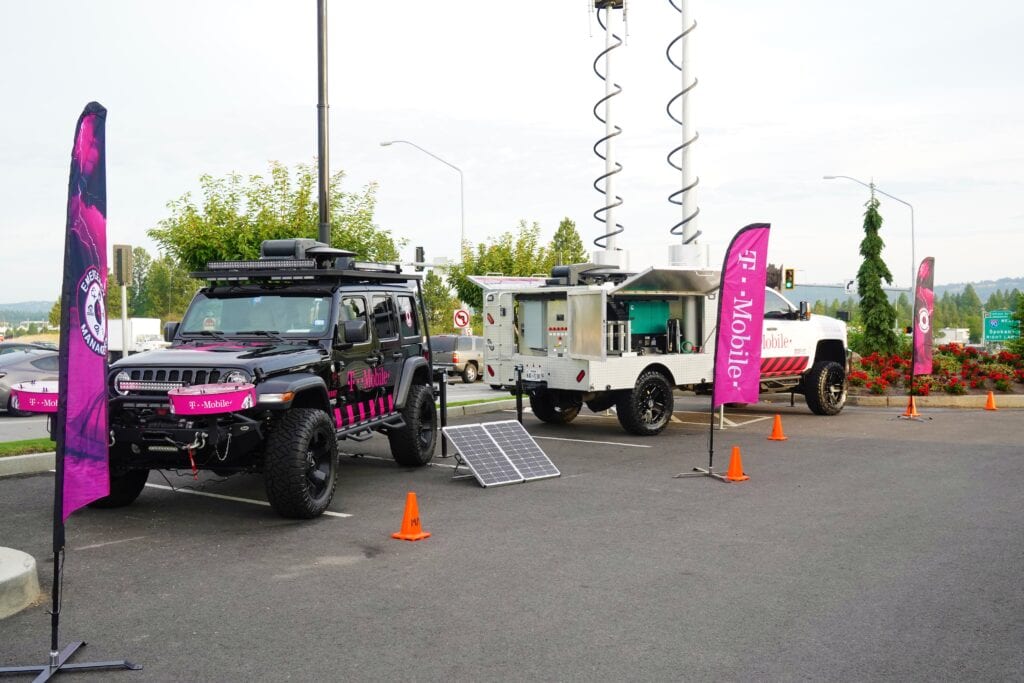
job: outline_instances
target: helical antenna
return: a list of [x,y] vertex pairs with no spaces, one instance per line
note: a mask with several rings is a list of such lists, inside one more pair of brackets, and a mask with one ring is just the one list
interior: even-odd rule
[[[667,198],[670,203],[683,207],[687,199],[686,195],[699,184],[699,177],[695,176],[691,180],[687,177],[686,158],[689,147],[700,137],[696,131],[686,140],[685,136],[689,133],[683,115],[677,117],[672,108],[679,102],[681,115],[686,109],[686,104],[683,100],[697,85],[697,79],[693,78],[690,83],[683,83],[683,89],[670,99],[666,106],[667,115],[681,127],[684,138],[681,144],[670,151],[666,158],[667,163],[682,174],[682,187]],[[666,56],[670,64],[683,73],[686,52],[684,44],[678,64],[673,57],[672,52],[696,27],[696,20],[689,26],[684,28],[682,32],[672,40],[666,49]],[[694,220],[700,213],[700,208],[693,205],[692,209],[683,208],[682,219],[669,230],[674,235],[684,235],[687,224]],[[684,8],[673,0],[668,0],[672,7],[682,15]],[[698,231],[684,240],[684,244],[690,243],[702,233]]]
[[[595,179],[593,185],[594,189],[605,196],[606,204],[592,214],[595,219],[605,224],[606,232],[592,241],[596,246],[605,249],[614,249],[614,241],[608,246],[608,240],[623,232],[624,228],[621,224],[614,222],[609,227],[609,218],[613,209],[623,204],[623,198],[613,193],[611,178],[621,172],[624,167],[616,161],[609,162],[611,147],[611,140],[622,133],[622,129],[617,125],[609,124],[608,119],[599,112],[599,108],[621,93],[623,89],[616,83],[607,80],[608,68],[603,74],[599,68],[599,64],[604,57],[607,65],[612,51],[624,44],[620,37],[609,30],[603,18],[602,12],[610,12],[613,2],[606,8],[597,8],[596,15],[599,24],[606,34],[606,48],[598,54],[593,63],[594,72],[606,85],[606,95],[596,102],[593,109],[593,116],[606,126],[606,134],[594,143],[593,152],[606,163],[606,172]],[[609,154],[603,154],[599,147],[606,143]],[[603,180],[607,189],[600,187]]]

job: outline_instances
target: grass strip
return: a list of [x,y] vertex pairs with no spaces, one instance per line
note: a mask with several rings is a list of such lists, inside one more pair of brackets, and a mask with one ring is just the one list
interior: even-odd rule
[[491,403],[513,399],[515,398],[511,396],[483,399],[461,401],[448,403],[448,408],[470,405]]
[[32,439],[6,442],[0,443],[0,457],[38,453],[46,453],[55,451],[55,443],[49,438]]

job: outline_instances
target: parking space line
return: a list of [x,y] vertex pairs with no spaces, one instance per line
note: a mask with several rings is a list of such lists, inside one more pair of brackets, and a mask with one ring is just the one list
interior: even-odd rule
[[552,437],[532,435],[534,439],[542,439],[574,442],[581,443],[607,445],[640,448],[650,448],[653,447],[649,445],[633,444],[621,442],[600,441]]
[[[147,487],[178,493],[182,493],[202,496],[236,502],[240,502],[270,507],[269,502],[225,495],[185,488],[173,488],[169,486],[147,483]],[[352,514],[326,511],[321,514],[335,517],[344,518],[352,517]]]

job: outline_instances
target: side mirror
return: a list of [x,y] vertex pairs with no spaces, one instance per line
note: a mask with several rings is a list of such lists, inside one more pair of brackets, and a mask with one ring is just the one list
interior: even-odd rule
[[810,311],[809,307],[808,302],[802,300],[799,304],[799,308],[798,319],[803,320],[808,320],[810,317]]
[[174,322],[166,322],[164,325],[163,332],[164,340],[168,342],[172,342],[176,334],[180,324],[181,323],[176,321]]
[[366,342],[369,338],[367,321],[363,319],[344,321],[343,328],[344,342],[350,344],[357,344]]

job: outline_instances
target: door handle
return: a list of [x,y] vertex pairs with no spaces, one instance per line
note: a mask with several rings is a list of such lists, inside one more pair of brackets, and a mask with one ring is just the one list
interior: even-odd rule
[[765,329],[768,331],[777,331],[777,328],[775,327],[769,327]]
[[382,360],[382,356],[378,355],[370,355],[365,358],[367,363],[374,364]]
[[401,351],[397,351],[392,354],[392,358],[395,360],[400,360],[403,358],[403,354]]

